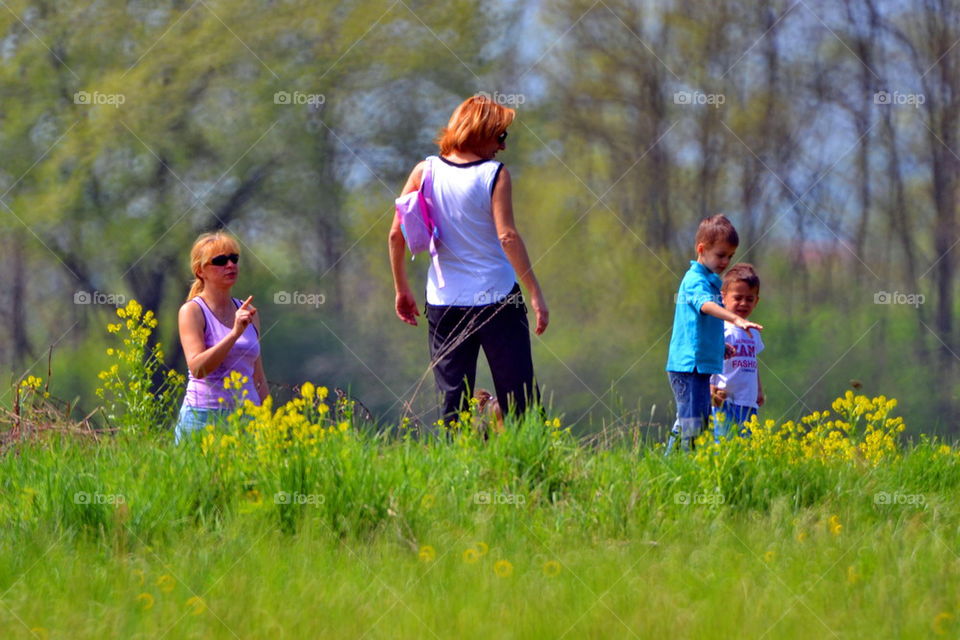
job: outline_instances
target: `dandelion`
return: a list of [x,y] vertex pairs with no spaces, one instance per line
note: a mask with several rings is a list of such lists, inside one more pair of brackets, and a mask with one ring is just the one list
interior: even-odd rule
[[138,579],[138,585],[145,585],[145,571],[141,569],[137,569],[132,572]]
[[136,596],[136,600],[140,605],[142,611],[148,610],[152,608],[154,604],[154,597],[149,593],[144,592]]
[[476,548],[480,556],[483,556],[487,554],[489,550],[489,545],[482,541],[475,543],[474,547]]
[[543,565],[543,572],[546,576],[551,577],[558,576],[561,570],[561,566],[559,562],[554,560],[549,560],[551,561],[546,561]]
[[418,559],[422,562],[429,563],[434,561],[436,557],[436,553],[435,548],[429,545],[425,545],[420,548],[418,554]]
[[462,556],[465,563],[470,564],[474,564],[479,561],[480,555],[475,548],[468,548],[463,552]]
[[775,558],[775,551],[771,550],[769,550],[765,552],[764,556],[764,560],[767,564],[768,563],[772,562]]
[[175,581],[173,577],[169,574],[165,574],[157,578],[156,582],[156,586],[163,592],[168,593],[172,591],[175,585]]
[[947,612],[941,612],[935,617],[932,625],[934,632],[938,635],[946,635],[949,631],[943,627],[952,620],[953,620],[954,616]]
[[191,614],[195,616],[202,614],[206,609],[206,605],[202,598],[195,596],[187,599],[185,605],[192,608]]
[[425,494],[421,500],[421,505],[424,509],[428,509],[432,507],[435,503],[435,497],[431,494]]
[[830,533],[835,536],[839,536],[842,531],[843,527],[839,520],[839,516],[833,515],[828,519],[828,526]]
[[806,532],[802,531],[801,531],[797,533],[796,538],[797,541],[802,543],[806,540],[807,536]]
[[506,578],[511,576],[513,572],[513,565],[507,560],[498,560],[494,565],[494,571],[497,576],[501,578]]
[[302,383],[300,391],[301,397],[308,400],[312,400],[315,396],[315,387],[310,381]]

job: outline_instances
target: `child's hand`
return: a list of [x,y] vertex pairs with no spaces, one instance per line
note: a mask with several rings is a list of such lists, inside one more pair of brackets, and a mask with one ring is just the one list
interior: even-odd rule
[[724,359],[730,359],[736,355],[736,350],[734,346],[726,342],[725,347]]
[[734,323],[736,326],[744,330],[748,330],[752,328],[759,330],[763,330],[763,326],[757,323],[753,322],[741,317],[737,317]]
[[727,396],[726,390],[715,387],[711,387],[711,393],[713,406],[718,407],[718,408],[722,406]]
[[757,401],[758,406],[762,407],[765,401],[765,396],[762,389],[761,388],[758,392]]

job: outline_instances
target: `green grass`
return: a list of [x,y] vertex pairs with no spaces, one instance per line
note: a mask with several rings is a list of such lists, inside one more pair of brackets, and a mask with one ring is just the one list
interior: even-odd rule
[[770,459],[741,465],[720,455],[714,465],[683,454],[666,459],[659,449],[625,436],[594,448],[532,419],[487,442],[469,435],[424,438],[386,437],[352,430],[350,438],[328,438],[317,458],[289,453],[280,465],[241,469],[203,454],[198,442],[175,448],[167,435],[126,434],[96,442],[58,435],[25,444],[7,454],[0,466],[0,629],[4,638],[300,638],[304,637],[397,638],[765,637],[770,638],[957,637],[960,619],[960,458],[925,440],[906,447],[901,458],[874,467],[860,463],[786,465]]

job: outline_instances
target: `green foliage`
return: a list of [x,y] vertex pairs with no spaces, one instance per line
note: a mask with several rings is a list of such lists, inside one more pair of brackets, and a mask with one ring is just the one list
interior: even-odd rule
[[[108,332],[116,335],[120,343],[117,347],[109,347],[106,352],[113,361],[109,368],[97,374],[102,386],[96,390],[96,395],[104,401],[105,414],[110,424],[123,430],[144,429],[167,431],[177,413],[186,377],[173,370],[166,370],[163,363],[163,353],[159,343],[150,344],[150,336],[158,324],[151,310],[144,311],[136,300],[132,300],[115,312],[122,322],[107,325]],[[155,381],[159,376],[163,380],[157,385]]]

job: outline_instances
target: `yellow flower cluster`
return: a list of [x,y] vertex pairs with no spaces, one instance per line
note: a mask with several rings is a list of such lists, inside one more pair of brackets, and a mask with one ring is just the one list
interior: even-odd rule
[[107,324],[109,334],[116,334],[122,343],[122,347],[108,347],[105,354],[113,360],[108,368],[99,372],[100,385],[94,393],[105,402],[109,419],[124,427],[141,428],[165,424],[172,416],[185,380],[185,376],[169,369],[163,377],[163,381],[156,389],[154,383],[155,375],[162,371],[164,354],[158,342],[150,346],[150,338],[158,324],[152,310],[145,310],[136,300],[131,299],[126,306],[116,310],[116,314],[123,322]]
[[700,462],[713,464],[712,459],[718,448],[732,446],[741,449],[748,459],[770,458],[785,461],[791,464],[806,461],[859,463],[875,466],[899,456],[898,436],[905,428],[902,418],[889,416],[897,404],[896,400],[881,396],[870,398],[849,391],[831,404],[835,417],[828,411],[815,411],[796,422],[791,420],[778,425],[774,420],[767,420],[762,423],[755,416],[743,426],[752,434],[747,438],[733,437],[716,445],[709,433],[701,436],[696,457]]
[[[292,449],[313,457],[319,456],[323,442],[333,439],[345,441],[350,439],[350,422],[335,420],[328,404],[324,401],[328,395],[326,387],[317,387],[311,383],[303,383],[298,396],[274,410],[272,397],[266,397],[260,407],[245,399],[229,417],[230,433],[218,433],[209,425],[200,445],[204,454],[240,471],[252,471],[266,465],[278,465]],[[225,381],[226,388],[242,388],[245,378],[232,374]]]

